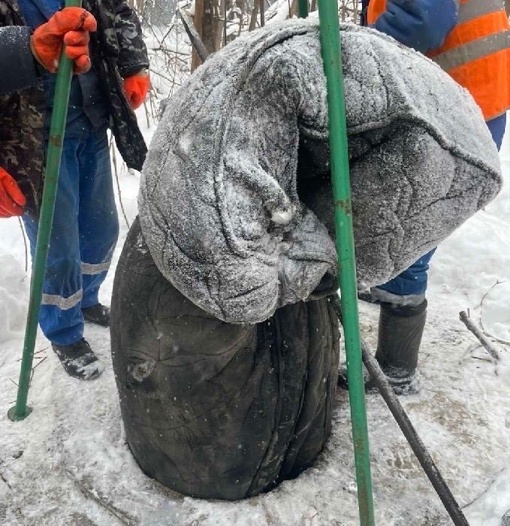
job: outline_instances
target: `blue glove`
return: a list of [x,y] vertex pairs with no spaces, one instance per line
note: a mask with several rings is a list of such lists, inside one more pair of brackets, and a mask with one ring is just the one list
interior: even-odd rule
[[377,20],[373,27],[382,32],[394,38],[398,41],[421,52],[425,52],[441,46],[445,39],[456,23],[458,14],[458,8],[455,0],[387,0],[387,9]]

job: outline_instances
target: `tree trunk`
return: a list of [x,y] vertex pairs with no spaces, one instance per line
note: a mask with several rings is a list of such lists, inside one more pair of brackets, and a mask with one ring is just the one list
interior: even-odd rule
[[252,8],[249,26],[248,31],[253,31],[256,27],[257,18],[258,14],[259,6],[258,2],[255,1]]
[[[193,18],[193,23],[198,33],[202,38],[203,30],[204,6],[204,0],[195,0],[195,12]],[[202,62],[195,49],[193,49],[192,53],[191,72],[193,72]]]
[[[212,53],[220,48],[221,44],[221,35],[223,24],[218,0],[196,0],[195,5],[194,25],[202,40],[208,52]],[[194,50],[193,52],[192,59],[192,66],[191,70],[194,71],[202,62]]]

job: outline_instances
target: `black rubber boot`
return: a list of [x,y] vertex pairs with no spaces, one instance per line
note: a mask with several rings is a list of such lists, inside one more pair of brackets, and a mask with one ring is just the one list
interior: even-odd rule
[[420,304],[416,306],[403,306],[386,303],[381,303],[379,323],[378,345],[375,357],[380,365],[395,393],[401,395],[417,393],[420,388],[419,381],[416,373],[418,361],[418,355],[426,319],[427,299]]
[[109,327],[110,323],[110,309],[99,303],[93,306],[85,308],[82,308],[82,313],[84,317],[85,321],[105,327]]
[[103,372],[103,367],[85,339],[84,338],[70,345],[62,345],[52,344],[52,348],[57,355],[65,370],[71,376],[83,380],[91,380],[96,378]]

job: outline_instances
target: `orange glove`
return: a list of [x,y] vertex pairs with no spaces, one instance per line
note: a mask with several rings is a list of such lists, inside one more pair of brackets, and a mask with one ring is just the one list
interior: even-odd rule
[[76,7],[69,7],[57,12],[46,23],[41,25],[35,30],[31,39],[32,52],[39,63],[52,73],[56,72],[62,49],[62,42],[66,44],[65,53],[74,63],[74,72],[78,74],[88,71],[91,65],[89,54],[89,33],[97,30],[97,23],[94,17],[86,10]]
[[4,169],[0,167],[0,217],[5,217],[18,216],[23,214],[23,208],[26,203],[26,199],[19,188],[16,182]]
[[130,105],[133,110],[138,108],[145,100],[150,86],[150,79],[146,70],[144,70],[124,79],[124,91]]

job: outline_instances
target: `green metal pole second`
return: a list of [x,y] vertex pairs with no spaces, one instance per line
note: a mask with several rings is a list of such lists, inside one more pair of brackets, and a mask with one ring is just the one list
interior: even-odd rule
[[299,18],[306,18],[308,15],[308,0],[298,0],[298,10],[297,8]]
[[347,359],[347,369],[358,496],[360,522],[361,526],[371,526],[375,524],[366,411],[357,297],[356,270],[353,231],[345,103],[340,35],[337,5],[337,0],[319,0],[320,40],[327,85],[329,128],[329,140],[331,155],[331,165],[339,273],[339,282],[341,293],[342,319]]
[[[13,421],[19,421],[24,419],[30,414],[31,410],[27,405],[28,396],[40,307],[50,238],[51,234],[64,136],[72,74],[73,63],[62,51],[57,74],[53,109],[50,126],[49,140],[46,160],[44,186],[38,226],[38,231],[30,290],[30,296],[19,380],[16,403],[8,412],[8,417]],[[66,7],[81,7],[81,0],[66,0]]]

